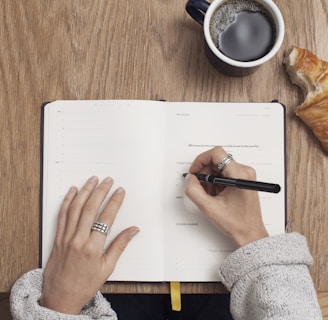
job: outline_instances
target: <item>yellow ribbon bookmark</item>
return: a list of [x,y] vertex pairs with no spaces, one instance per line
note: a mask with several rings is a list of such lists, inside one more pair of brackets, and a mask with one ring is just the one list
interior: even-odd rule
[[181,295],[180,286],[180,282],[170,282],[170,288],[171,302],[172,310],[175,311],[181,311]]

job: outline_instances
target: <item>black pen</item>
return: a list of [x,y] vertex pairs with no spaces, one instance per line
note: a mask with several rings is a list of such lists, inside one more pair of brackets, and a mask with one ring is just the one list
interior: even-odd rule
[[[224,177],[220,177],[212,175],[202,174],[194,174],[200,181],[205,182],[223,185],[224,186],[231,186],[239,188],[244,189],[274,193],[279,193],[281,189],[280,185],[276,184],[269,183],[249,180],[229,178]],[[185,173],[181,176],[185,177],[190,173]]]

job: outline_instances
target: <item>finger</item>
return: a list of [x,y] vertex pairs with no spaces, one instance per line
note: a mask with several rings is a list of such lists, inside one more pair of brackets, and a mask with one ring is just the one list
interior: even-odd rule
[[254,180],[256,180],[256,172],[253,168],[239,163],[235,161],[232,161],[232,162],[228,164],[226,168],[222,171],[222,176],[227,177],[239,179]]
[[116,264],[122,254],[130,241],[140,230],[138,227],[133,226],[121,232],[112,242],[106,251],[103,255],[105,263],[108,276],[114,271]]
[[222,148],[220,147],[216,147],[214,148],[209,150],[197,156],[195,160],[193,162],[190,168],[190,173],[200,173],[205,168],[211,168],[217,171],[218,172],[217,166],[220,161],[227,155],[226,151]]
[[69,208],[77,193],[77,188],[72,186],[66,195],[63,201],[58,217],[57,228],[55,241],[57,244],[61,244],[65,230]]
[[207,210],[207,208],[212,200],[213,200],[212,196],[207,193],[199,181],[196,177],[190,174],[186,178],[185,194],[186,194],[191,201],[195,203],[198,208],[203,212],[205,213]]
[[[227,152],[221,147],[216,147],[203,153],[198,156],[194,161],[191,166],[189,171],[192,173],[209,173],[216,172],[225,177],[237,178],[241,178],[245,175],[245,171],[248,167],[242,165],[235,161],[232,161],[221,171],[218,170],[218,164],[227,156]],[[209,170],[214,170],[211,172]]]
[[94,223],[97,216],[100,208],[105,199],[113,184],[113,180],[110,176],[104,179],[92,193],[86,202],[82,210],[81,218],[80,219],[77,232],[83,237],[89,237],[91,228],[93,223]]
[[65,233],[65,237],[68,242],[71,238],[72,238],[76,231],[77,227],[82,211],[84,205],[88,199],[95,188],[98,182],[98,178],[96,177],[92,177],[88,179],[88,180],[72,202],[69,208],[69,213],[68,213],[66,226]]
[[[218,170],[218,166],[224,158],[228,155],[227,153],[223,148],[219,147],[216,147],[211,150],[209,150],[209,155],[204,155],[207,156],[207,161],[211,161],[212,163],[212,167],[214,171],[219,172],[219,174],[225,177],[237,178],[248,179],[255,179],[256,175],[254,169],[245,165],[241,164],[234,160],[228,163],[223,170]],[[210,160],[208,159],[210,156]]]
[[[97,220],[102,223],[105,223],[108,227],[112,227],[113,224],[117,214],[124,200],[125,196],[125,190],[121,187],[119,187],[113,194],[112,196],[105,207],[102,212],[99,216]],[[96,240],[98,239],[101,242],[105,242],[106,238],[102,233],[95,231],[91,232],[91,237]],[[91,229],[91,225],[90,227],[89,231]]]

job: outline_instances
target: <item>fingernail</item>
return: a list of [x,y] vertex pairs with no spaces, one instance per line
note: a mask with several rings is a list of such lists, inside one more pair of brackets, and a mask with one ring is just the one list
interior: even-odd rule
[[134,236],[136,236],[140,231],[140,229],[139,228],[135,228],[130,234],[129,236],[131,240]]
[[117,190],[115,192],[118,194],[125,192],[123,191],[125,190],[121,187],[117,188]]
[[97,181],[97,177],[95,176],[93,176],[89,178],[88,181],[89,182],[93,183]]
[[108,183],[110,183],[114,180],[110,177],[106,177],[103,182]]
[[68,192],[68,193],[72,193],[76,191],[76,187],[75,186],[71,186]]

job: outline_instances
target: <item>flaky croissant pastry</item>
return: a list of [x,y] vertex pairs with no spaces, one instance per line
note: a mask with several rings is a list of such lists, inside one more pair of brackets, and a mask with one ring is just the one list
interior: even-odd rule
[[321,60],[311,52],[294,46],[288,52],[285,58],[284,63],[292,82],[300,86],[303,91],[305,98],[304,102],[296,108],[296,115],[299,116],[312,131],[319,140],[324,150],[328,153],[328,62]]

